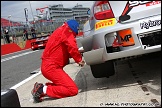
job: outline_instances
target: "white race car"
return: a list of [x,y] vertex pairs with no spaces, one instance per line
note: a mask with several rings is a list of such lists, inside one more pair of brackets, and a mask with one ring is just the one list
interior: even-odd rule
[[128,58],[133,56],[142,55],[148,53],[156,52],[161,51],[161,1],[95,1],[91,8],[88,12],[90,16],[89,20],[84,24],[83,31],[83,38],[80,40],[84,50],[83,56],[85,60],[87,65],[90,65],[92,73],[95,78],[108,77],[115,74],[114,65],[114,61],[123,58]]

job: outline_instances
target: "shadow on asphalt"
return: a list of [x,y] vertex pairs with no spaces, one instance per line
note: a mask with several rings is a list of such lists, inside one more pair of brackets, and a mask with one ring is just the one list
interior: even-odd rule
[[[127,65],[127,68],[132,68],[127,72],[123,72],[119,74],[119,72],[115,73],[115,75],[108,78],[94,78],[90,70],[90,66],[86,65],[81,69],[78,73],[75,78],[75,82],[77,85],[79,89],[81,89],[80,93],[83,92],[85,92],[93,90],[114,89],[123,87],[136,86],[141,84],[137,82],[140,81],[141,81],[143,86],[144,85],[148,83],[151,83],[152,86],[156,86],[160,89],[155,89],[151,87],[146,86],[149,90],[151,92],[156,95],[160,95],[161,96],[161,71],[158,70],[161,70],[161,51],[159,52],[147,54],[143,56],[136,58],[124,61],[120,61],[116,64],[122,65]],[[131,62],[132,67],[129,67],[128,61],[130,64]],[[152,73],[148,73],[151,71],[147,71],[152,69]],[[141,66],[144,68],[137,68],[138,66],[141,67]],[[148,69],[145,72],[145,68],[149,68]],[[148,65],[145,65],[146,64]]]

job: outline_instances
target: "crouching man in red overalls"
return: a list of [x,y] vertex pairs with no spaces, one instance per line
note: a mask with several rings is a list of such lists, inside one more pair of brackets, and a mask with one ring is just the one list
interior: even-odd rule
[[78,88],[76,84],[75,83],[63,69],[63,67],[67,65],[69,61],[69,57],[72,57],[75,61],[77,63],[81,66],[84,66],[85,63],[83,59],[82,61],[82,56],[80,52],[78,50],[77,44],[75,38],[78,33],[78,29],[79,25],[77,21],[75,20],[70,20],[66,22],[61,26],[54,31],[49,38],[43,53],[42,56],[42,58],[41,71],[44,77],[53,82],[51,83],[46,83],[44,86],[42,83],[38,83],[36,82],[32,91],[31,92],[33,96],[34,102],[42,102],[42,100],[44,96],[48,96],[52,98],[62,98],[72,96],[74,96],[78,94]]

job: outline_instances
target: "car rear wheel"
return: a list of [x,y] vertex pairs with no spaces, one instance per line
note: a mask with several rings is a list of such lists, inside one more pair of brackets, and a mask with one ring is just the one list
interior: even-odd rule
[[107,61],[104,63],[92,65],[90,65],[93,76],[96,78],[108,77],[114,75],[115,73],[114,65],[113,61]]

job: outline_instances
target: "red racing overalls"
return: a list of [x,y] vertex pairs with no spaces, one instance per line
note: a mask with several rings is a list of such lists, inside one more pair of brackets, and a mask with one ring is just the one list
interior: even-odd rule
[[82,57],[79,51],[78,50],[77,44],[75,39],[76,33],[71,30],[66,22],[65,23],[53,32],[49,38],[43,53],[41,59],[42,57],[41,71],[44,77],[53,82],[54,83],[48,83],[47,85],[47,89],[46,93],[49,97],[56,98],[62,98],[70,96],[73,96],[78,94],[78,88],[76,84],[75,83],[63,69],[63,67],[67,65],[69,60],[69,57],[72,57],[75,61],[77,63],[81,61],[82,61]]

